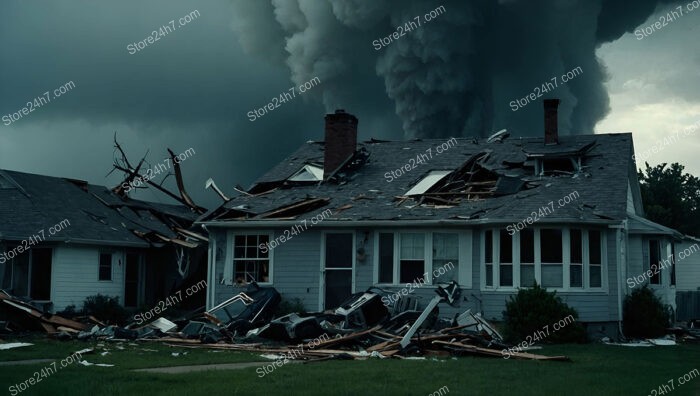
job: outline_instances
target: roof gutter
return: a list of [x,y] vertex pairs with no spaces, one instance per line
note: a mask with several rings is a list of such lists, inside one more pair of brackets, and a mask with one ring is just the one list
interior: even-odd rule
[[[381,220],[340,221],[326,220],[316,224],[331,228],[360,227],[373,227],[420,226],[454,226],[477,225],[508,225],[522,220],[509,221],[501,219],[497,220],[485,218],[474,220]],[[301,220],[247,220],[225,221],[208,221],[195,223],[206,227],[233,228],[259,228],[284,227],[297,225]],[[570,224],[574,222],[578,224],[611,225],[621,224],[623,220],[607,220],[601,219],[583,220],[561,219],[549,219],[551,220],[538,222],[542,224]]]
[[151,246],[149,243],[143,242],[112,241],[97,240],[89,239],[84,239],[67,239],[63,241],[67,244],[79,244],[98,245],[107,246],[130,247],[140,247],[147,248]]

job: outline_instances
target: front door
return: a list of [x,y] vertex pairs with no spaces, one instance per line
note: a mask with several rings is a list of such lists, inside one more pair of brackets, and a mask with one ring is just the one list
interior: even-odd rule
[[137,307],[139,302],[139,284],[140,262],[140,256],[135,253],[126,253],[125,280],[124,303],[124,307]]
[[324,283],[324,309],[329,309],[338,307],[341,303],[351,295],[353,290],[353,284],[354,238],[353,233],[328,233],[324,235],[325,240]]

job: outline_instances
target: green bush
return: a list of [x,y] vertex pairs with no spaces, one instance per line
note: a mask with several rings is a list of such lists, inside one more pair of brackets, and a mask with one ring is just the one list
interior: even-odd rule
[[62,317],[70,319],[79,316],[79,312],[75,310],[77,309],[75,305],[67,305],[62,311],[56,312],[56,314]]
[[629,338],[654,338],[664,335],[670,320],[670,316],[661,301],[647,285],[642,286],[644,287],[634,289],[630,295],[626,295],[623,306],[623,333]]
[[122,325],[124,324],[128,316],[127,310],[118,303],[118,297],[114,297],[98,294],[86,298],[83,304],[82,314],[87,315],[91,315],[103,322],[111,324]]
[[283,299],[277,308],[275,313],[275,317],[280,317],[292,313],[299,313],[306,312],[305,307],[301,299],[297,297],[291,300]]
[[[578,317],[577,311],[561,301],[555,292],[549,292],[536,284],[531,288],[520,289],[515,297],[511,296],[506,303],[506,309],[503,313],[504,317],[504,336],[509,343],[520,343],[524,341],[555,343],[586,342],[586,332],[582,325],[576,321]],[[554,324],[570,316],[575,320],[565,324],[558,330],[554,330]]]

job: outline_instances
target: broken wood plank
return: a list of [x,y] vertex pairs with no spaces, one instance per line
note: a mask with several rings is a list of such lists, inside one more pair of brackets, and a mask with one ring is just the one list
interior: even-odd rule
[[369,334],[374,331],[376,331],[382,327],[380,326],[375,326],[375,327],[367,330],[349,334],[342,337],[334,338],[327,341],[324,341],[317,345],[317,348],[326,348],[330,346],[344,343],[348,341],[351,341]]
[[292,215],[288,212],[293,212],[297,214],[301,214],[326,204],[331,200],[328,198],[311,198],[289,205],[277,208],[259,215],[258,218],[269,218],[282,216],[283,214]]
[[[498,357],[505,357],[504,352],[498,350],[480,347],[454,342],[447,342],[437,340],[439,341],[433,341],[433,344],[448,346],[455,348],[461,351],[473,353],[479,355]],[[569,361],[572,361],[567,356],[549,356],[518,352],[508,352],[507,355],[515,358],[533,360]]]

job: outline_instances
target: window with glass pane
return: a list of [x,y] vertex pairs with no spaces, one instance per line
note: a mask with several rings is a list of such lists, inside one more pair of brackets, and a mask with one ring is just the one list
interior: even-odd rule
[[425,234],[419,233],[404,233],[400,235],[400,244],[399,283],[407,283],[422,278],[425,271]]
[[601,241],[602,235],[601,231],[595,230],[588,230],[589,254],[589,287],[594,288],[602,287],[602,245]]
[[271,281],[269,278],[270,272],[269,252],[260,249],[260,245],[265,245],[269,240],[269,236],[264,234],[261,235],[253,234],[247,235],[236,235],[234,238],[234,274],[235,282],[239,284],[249,283],[254,281],[262,283]]
[[484,233],[484,246],[485,268],[485,284],[488,288],[493,286],[493,230],[486,230]]
[[671,257],[671,286],[675,286],[676,284],[676,274],[675,261],[676,253],[675,244],[673,243],[672,242],[671,247],[672,252]]
[[540,229],[541,260],[541,265],[542,287],[563,287],[563,264],[562,241],[562,230],[558,229]]
[[513,272],[512,235],[505,230],[501,230],[499,234],[500,241],[499,248],[500,255],[499,268],[499,285],[502,286],[513,287]]
[[378,254],[379,266],[379,275],[378,279],[379,283],[385,283],[389,284],[393,283],[394,248],[394,233],[379,233],[379,250]]
[[649,269],[652,274],[650,278],[650,284],[654,284],[658,285],[661,284],[661,280],[659,267],[660,259],[660,244],[658,240],[649,240]]
[[99,262],[98,281],[108,281],[112,280],[112,253],[100,253],[99,258]]
[[582,234],[582,230],[578,229],[570,229],[570,288],[583,288],[583,253]]
[[433,277],[432,284],[445,283],[453,280],[458,282],[459,254],[459,241],[458,234],[450,233],[433,233],[433,264],[432,262]]
[[520,287],[530,287],[534,286],[536,280],[535,276],[534,243],[534,229],[525,229],[519,232],[520,244]]

